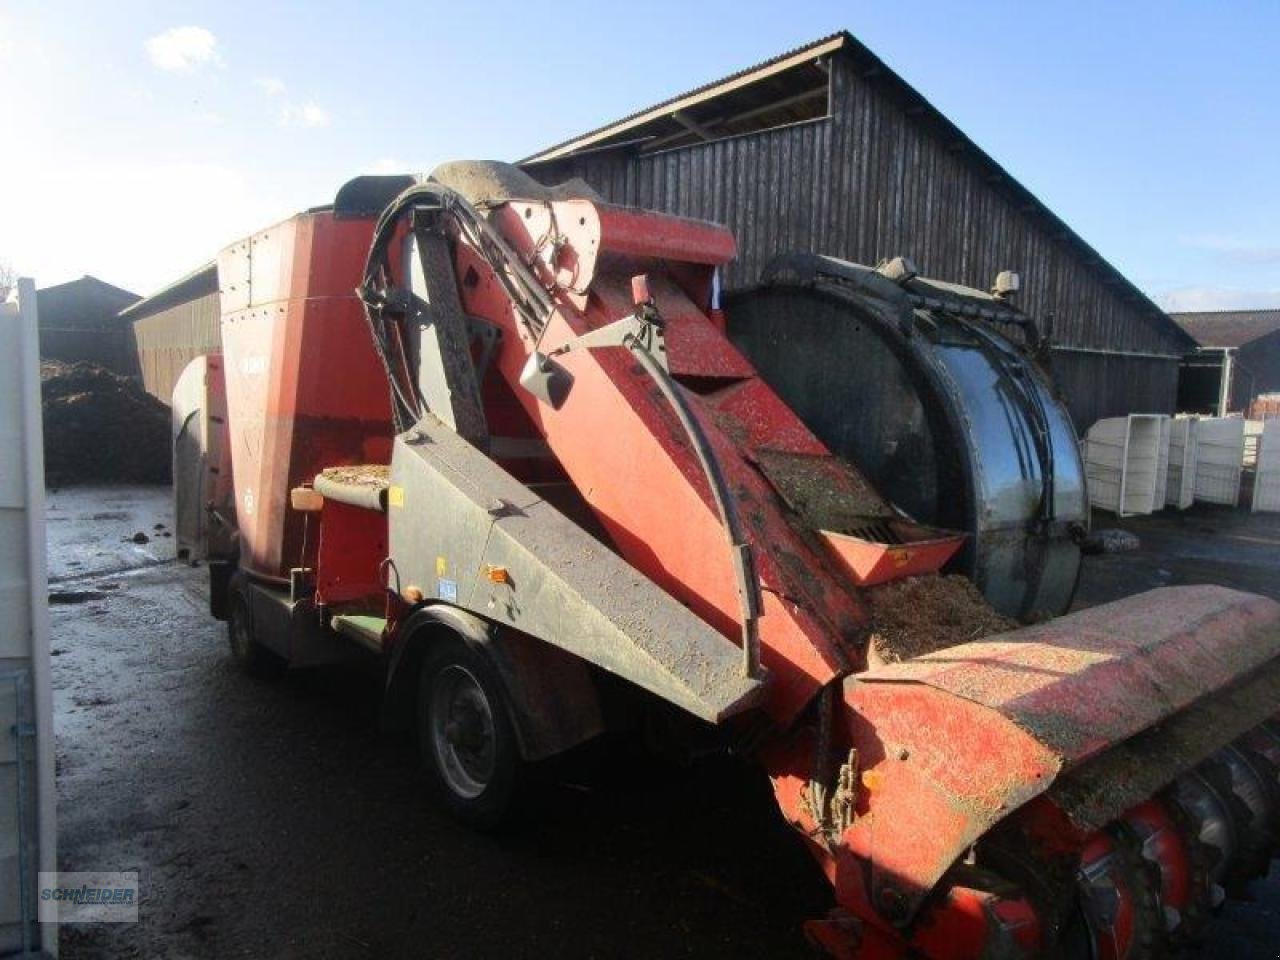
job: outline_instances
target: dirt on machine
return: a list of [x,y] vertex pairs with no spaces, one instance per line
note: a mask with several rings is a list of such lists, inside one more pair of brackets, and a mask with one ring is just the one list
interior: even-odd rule
[[331,203],[255,232],[218,255],[223,347],[194,373],[178,460],[179,516],[199,516],[194,553],[209,560],[211,613],[227,622],[232,656],[251,673],[372,659],[386,675],[385,719],[415,731],[440,801],[467,823],[492,828],[522,802],[530,766],[611,730],[659,731],[672,744],[744,754],[770,778],[780,811],[832,883],[836,909],[806,924],[806,936],[837,958],[1143,958],[1170,954],[1195,941],[1211,908],[1267,867],[1280,828],[1280,603],[1217,587],[1168,588],[1068,616],[1089,515],[1074,432],[1041,362],[1047,342],[1012,300],[1018,279],[1002,273],[989,293],[921,277],[904,257],[870,267],[806,254],[778,258],[757,287],[719,303],[718,270],[736,255],[734,236],[720,225],[604,203],[581,183],[547,189],[510,165],[467,162],[443,165],[429,177],[358,177]]

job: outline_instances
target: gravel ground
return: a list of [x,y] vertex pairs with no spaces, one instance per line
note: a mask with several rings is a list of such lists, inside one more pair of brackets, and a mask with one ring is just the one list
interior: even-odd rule
[[[537,820],[507,837],[485,837],[456,826],[429,800],[412,742],[377,730],[377,677],[353,668],[293,673],[275,684],[248,680],[230,667],[222,628],[205,614],[205,571],[171,561],[172,539],[153,536],[157,523],[170,524],[167,488],[113,488],[55,493],[50,503],[53,638],[61,869],[139,870],[143,890],[140,924],[63,927],[62,955],[70,960],[94,957],[439,958],[538,957],[808,957],[798,925],[830,904],[825,882],[776,813],[767,784],[752,770],[722,761],[681,769],[661,764],[622,743],[580,751],[551,770]],[[1143,539],[1136,553],[1090,558],[1081,586],[1081,606],[1166,583],[1224,581],[1280,595],[1280,521],[1198,511],[1191,516],[1124,523]],[[1280,937],[1280,878],[1273,875],[1250,905],[1227,904],[1203,955],[1238,960],[1276,956]],[[150,537],[145,545],[126,539],[139,530]]]

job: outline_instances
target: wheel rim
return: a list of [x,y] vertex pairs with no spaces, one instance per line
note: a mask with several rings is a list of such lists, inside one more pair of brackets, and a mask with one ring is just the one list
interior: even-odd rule
[[453,664],[442,669],[433,680],[429,710],[431,742],[438,770],[447,787],[462,798],[473,799],[482,794],[494,777],[497,748],[493,710],[488,698],[476,677],[462,665]]

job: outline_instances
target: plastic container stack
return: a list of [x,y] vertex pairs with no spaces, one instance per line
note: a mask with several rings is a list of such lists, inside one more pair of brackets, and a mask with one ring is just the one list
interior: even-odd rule
[[1157,501],[1158,480],[1167,468],[1167,448],[1162,452],[1162,436],[1167,439],[1163,424],[1169,419],[1162,415],[1132,414],[1125,417],[1102,419],[1089,428],[1085,441],[1085,466],[1091,505],[1123,516],[1149,514],[1163,505],[1163,496]]
[[1178,417],[1169,421],[1168,463],[1166,477],[1165,505],[1181,509],[1188,509],[1194,501],[1196,469],[1197,437],[1198,417]]
[[1239,417],[1201,418],[1196,426],[1196,469],[1194,495],[1196,501],[1234,506],[1238,505],[1243,464],[1245,421]]
[[1258,451],[1255,480],[1253,491],[1252,510],[1256,512],[1280,512],[1280,419],[1274,418],[1265,421]]

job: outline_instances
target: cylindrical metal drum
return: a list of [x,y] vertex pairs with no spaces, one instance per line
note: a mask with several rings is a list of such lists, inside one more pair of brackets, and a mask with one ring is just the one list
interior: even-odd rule
[[1028,325],[1023,314],[979,291],[911,277],[895,281],[869,268],[821,257],[791,255],[774,261],[760,286],[730,295],[725,304],[729,334],[780,396],[835,453],[850,460],[876,484],[878,491],[916,521],[968,532],[969,540],[950,568],[971,577],[995,608],[1026,621],[1060,615],[1070,606],[1080,566],[1079,538],[1089,523],[1083,470],[1071,421],[1030,353],[994,331],[999,324]]

